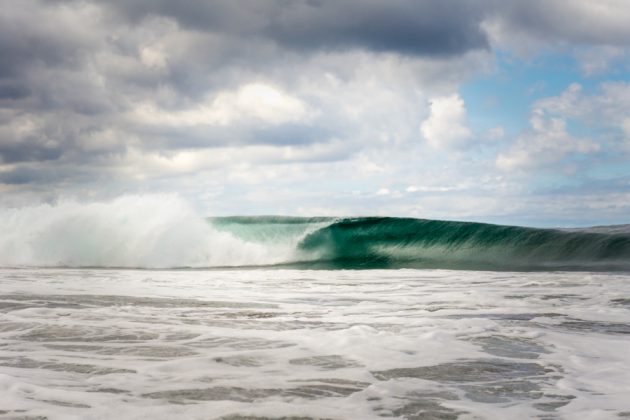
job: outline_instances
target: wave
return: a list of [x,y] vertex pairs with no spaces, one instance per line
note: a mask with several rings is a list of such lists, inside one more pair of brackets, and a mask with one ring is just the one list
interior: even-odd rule
[[543,229],[477,223],[401,218],[382,218],[368,217],[340,220],[305,237],[300,243],[300,248],[318,254],[318,258],[310,264],[317,267],[348,268],[431,268],[493,270],[630,270],[630,232],[603,233],[603,231]]
[[69,201],[56,204],[0,210],[0,266],[172,268],[259,267],[318,269],[425,268],[484,270],[578,270],[601,271],[630,270],[630,230],[628,226],[600,227],[588,229],[543,229],[464,222],[381,217],[339,218],[308,218],[275,216],[202,218],[177,195],[150,195],[146,196],[124,196],[109,202],[85,204]]

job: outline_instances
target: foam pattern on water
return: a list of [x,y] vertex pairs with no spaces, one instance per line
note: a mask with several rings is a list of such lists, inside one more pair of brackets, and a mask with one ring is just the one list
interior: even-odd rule
[[1,269],[0,278],[0,418],[97,419],[120,418],[327,419],[618,418],[630,415],[627,396],[630,388],[630,277],[622,274],[558,273],[502,273],[430,270],[320,271],[278,270],[177,271],[34,269]]

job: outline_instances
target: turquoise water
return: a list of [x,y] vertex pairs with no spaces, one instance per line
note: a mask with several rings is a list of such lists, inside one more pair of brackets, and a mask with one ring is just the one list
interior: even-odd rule
[[528,271],[533,270],[627,270],[630,266],[630,233],[621,229],[577,230],[543,229],[475,223],[405,218],[372,217],[350,218],[303,218],[270,216],[266,217],[233,217],[209,219],[209,223],[216,229],[227,232],[247,242],[260,243],[270,247],[293,244],[297,252],[294,260],[286,260],[277,265],[304,268],[345,269],[370,268],[431,268]]

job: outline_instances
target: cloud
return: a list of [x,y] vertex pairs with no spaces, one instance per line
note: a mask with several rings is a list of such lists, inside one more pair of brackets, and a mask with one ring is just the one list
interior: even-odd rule
[[581,84],[573,83],[559,95],[543,99],[537,102],[537,106],[547,112],[572,118],[581,119],[589,123],[617,126],[621,125],[628,115],[627,111],[630,106],[630,83],[621,81],[617,82],[603,82],[591,93],[585,92]]
[[[531,43],[538,52],[547,47],[591,52],[599,58],[583,71],[595,74],[625,56],[628,48],[627,3],[609,1],[509,2],[490,0],[449,2],[400,0],[263,0],[254,2],[171,0],[20,0],[19,5],[4,1],[0,15],[0,204],[52,200],[68,195],[91,198],[114,196],[123,192],[179,191],[213,214],[246,211],[292,213],[299,207],[366,213],[385,212],[443,216],[472,213],[452,198],[461,193],[469,204],[479,196],[489,197],[482,213],[500,213],[499,198],[527,188],[511,172],[561,171],[570,161],[630,152],[627,83],[604,83],[595,91],[574,88],[534,104],[531,128],[514,139],[512,126],[489,115],[481,126],[473,98],[459,96],[461,86],[495,65],[497,48],[513,52]],[[580,136],[572,128],[577,121],[597,130]],[[379,189],[390,191],[389,196],[371,202]],[[487,138],[482,148],[470,147]]]
[[587,45],[594,46],[630,46],[630,27],[626,24],[630,19],[630,8],[626,0],[603,0],[595,2],[588,0],[559,0],[555,1],[535,0],[524,2],[508,2],[496,0],[485,4],[489,13],[484,25],[493,44],[497,44],[502,47],[524,51],[533,48],[576,45],[581,48]]
[[152,15],[160,15],[174,19],[181,26],[201,31],[251,39],[267,39],[283,47],[300,51],[319,50],[329,51],[352,48],[365,49],[378,52],[386,51],[422,55],[443,55],[460,54],[470,50],[487,48],[488,44],[480,23],[483,18],[483,10],[476,6],[475,2],[467,0],[452,4],[437,0],[418,2],[410,0],[395,0],[388,2],[373,0],[355,0],[340,2],[332,0],[293,1],[271,0],[261,0],[246,6],[227,0],[171,2],[167,0],[152,1],[144,0],[107,1],[123,16],[136,22]]
[[618,153],[630,149],[630,138],[628,131],[628,109],[630,109],[630,83],[624,82],[603,82],[593,92],[585,92],[582,86],[576,83],[572,84],[560,95],[543,99],[537,102],[536,106],[548,114],[557,116],[564,119],[574,120],[596,129],[602,130],[600,142],[613,152]]
[[438,148],[451,148],[460,147],[473,137],[471,131],[466,124],[466,109],[463,99],[458,95],[454,94],[448,96],[433,98],[430,107],[430,116],[421,124],[421,132],[431,146]]
[[587,76],[596,76],[605,74],[612,66],[619,63],[627,66],[630,62],[630,51],[622,47],[616,46],[602,45],[604,46],[598,46],[584,47],[577,50],[575,55],[580,64],[582,72]]
[[[499,154],[496,161],[498,167],[504,169],[548,167],[572,156],[586,156],[597,152],[612,160],[628,155],[630,151],[630,119],[627,111],[630,107],[630,84],[625,82],[603,82],[592,92],[588,94],[580,84],[574,82],[558,95],[541,99],[533,104],[529,131],[520,137],[510,149]],[[589,128],[592,133],[592,138],[579,138],[570,134],[567,126],[575,122]]]
[[159,109],[152,103],[140,103],[132,112],[131,118],[136,121],[151,125],[160,125],[177,127],[184,126],[213,125],[224,126],[251,120],[274,125],[299,122],[308,118],[309,113],[306,104],[300,100],[270,85],[259,83],[248,83],[233,91],[226,91],[217,93],[203,103],[197,104],[195,108],[174,111],[170,110]]
[[496,160],[497,167],[505,170],[522,169],[531,169],[548,167],[561,161],[570,155],[594,153],[600,150],[600,145],[588,139],[575,138],[568,133],[565,120],[555,118],[548,118],[541,109],[535,109],[530,121],[531,127],[530,132],[520,137],[512,147],[507,151],[499,154]]
[[[336,2],[262,2],[244,7],[227,1],[174,3],[163,1],[98,2],[25,0],[20,7],[4,7],[0,13],[0,51],[6,59],[0,65],[0,88],[3,125],[0,131],[0,162],[13,164],[56,161],[79,166],[96,162],[116,166],[127,153],[145,150],[169,155],[173,150],[245,144],[302,145],[348,139],[349,143],[364,138],[367,146],[379,136],[400,142],[407,134],[403,126],[423,112],[424,92],[457,84],[462,75],[486,60],[473,52],[485,49],[476,20],[452,13],[449,7],[400,1],[386,8],[379,2],[341,6]],[[296,32],[310,21],[316,45],[298,47]],[[388,26],[404,18],[412,22],[399,35]],[[364,20],[347,29],[342,22],[355,22],[346,16],[359,13]],[[449,35],[449,27],[457,26],[460,35]],[[397,39],[418,47],[397,44]],[[374,125],[366,123],[369,114]]]

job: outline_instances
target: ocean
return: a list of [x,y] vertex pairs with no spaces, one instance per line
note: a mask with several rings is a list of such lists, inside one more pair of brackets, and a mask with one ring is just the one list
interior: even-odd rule
[[445,221],[372,217],[344,218],[235,217],[202,219],[174,203],[162,207],[126,199],[106,205],[81,206],[70,203],[2,213],[0,250],[0,418],[29,419],[378,419],[389,418],[412,419],[612,419],[630,417],[630,231],[624,226],[572,230],[528,228]]

